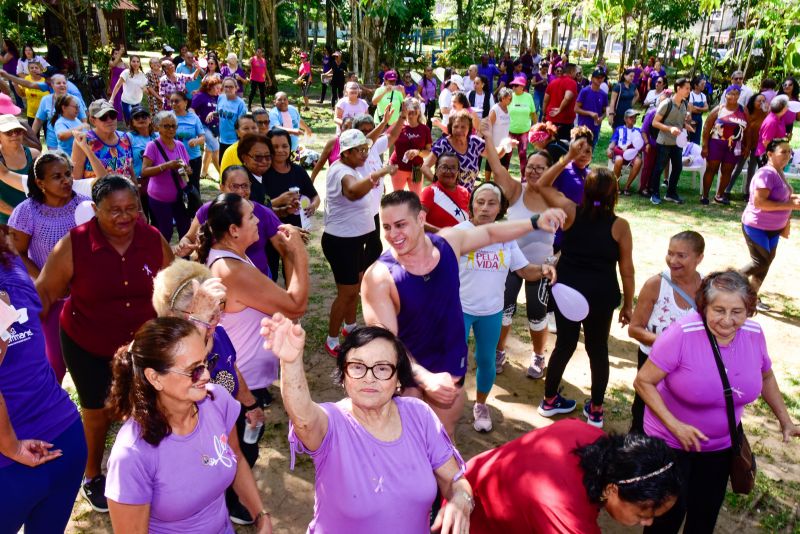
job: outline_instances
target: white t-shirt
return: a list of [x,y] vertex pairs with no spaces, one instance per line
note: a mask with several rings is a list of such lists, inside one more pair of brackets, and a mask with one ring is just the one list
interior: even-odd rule
[[472,108],[477,114],[479,118],[483,119],[483,109],[484,99],[488,97],[489,99],[489,105],[490,111],[492,106],[494,106],[494,100],[493,95],[485,92],[483,94],[479,94],[475,93],[475,100],[474,105]]
[[[474,316],[487,316],[503,311],[505,283],[509,270],[515,271],[526,267],[529,263],[518,247],[515,241],[504,243],[496,243],[459,257],[460,298],[463,312]],[[469,220],[458,224],[453,228],[466,230],[476,228]]]
[[468,94],[469,92],[474,90],[474,80],[470,79],[469,76],[468,76],[463,79],[464,94]]
[[[388,149],[389,143],[388,135],[383,134],[376,140],[370,148],[367,159],[362,167],[356,169],[362,178],[366,178],[369,174],[382,168],[384,164],[380,156]],[[385,176],[378,184],[378,186],[374,187],[368,196],[370,199],[370,204],[373,216],[379,213],[380,209],[380,202],[384,193],[385,188],[384,183]]]
[[324,219],[325,233],[338,237],[356,237],[371,233],[375,228],[374,219],[371,210],[371,193],[356,200],[349,200],[343,195],[342,182],[343,178],[348,175],[358,177],[359,172],[345,164],[338,159],[328,170],[326,178],[326,196],[324,210]]
[[136,75],[131,76],[130,70],[127,69],[120,74],[120,79],[123,80],[121,100],[127,104],[132,105],[136,105],[141,103],[143,96],[144,89],[147,85],[147,78],[145,74],[139,71]]
[[[452,92],[448,88],[444,88],[440,94],[439,99],[439,107],[442,113],[442,122],[447,125],[449,115],[449,111],[452,107]],[[445,114],[445,109],[449,110]]]
[[499,104],[495,104],[489,112],[494,111],[495,117],[495,121],[493,125],[492,132],[493,141],[496,147],[502,140],[509,137],[510,125],[510,116],[507,111],[503,111]]

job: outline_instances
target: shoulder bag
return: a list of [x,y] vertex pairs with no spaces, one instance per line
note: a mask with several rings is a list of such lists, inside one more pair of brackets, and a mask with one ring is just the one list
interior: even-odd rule
[[[179,174],[176,169],[169,169],[178,195],[176,202],[180,202],[192,217],[202,205],[202,201],[200,193],[196,187],[187,179],[185,187],[181,188]],[[154,142],[163,158],[165,163],[170,161],[164,149],[159,140],[155,140]],[[181,141],[175,140],[176,144]]]
[[721,356],[717,342],[704,319],[703,320],[704,326],[711,345],[724,390],[728,423],[731,436],[731,448],[730,479],[732,490],[738,494],[748,494],[752,492],[755,482],[757,467],[755,458],[741,424],[736,424],[733,400],[733,394]]

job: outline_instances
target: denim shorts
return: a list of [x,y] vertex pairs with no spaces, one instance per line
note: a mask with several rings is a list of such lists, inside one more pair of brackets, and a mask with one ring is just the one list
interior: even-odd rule
[[214,135],[210,128],[204,125],[205,139],[205,149],[214,152],[220,149],[219,141]]

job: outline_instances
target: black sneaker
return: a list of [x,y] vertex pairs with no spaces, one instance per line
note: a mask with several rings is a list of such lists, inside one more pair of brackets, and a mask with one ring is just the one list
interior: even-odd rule
[[108,513],[108,507],[107,500],[104,494],[105,490],[106,477],[104,475],[100,475],[82,484],[80,492],[94,511],[102,513]]
[[680,205],[684,203],[683,199],[682,199],[677,195],[671,196],[673,195],[666,195],[665,198],[666,201],[672,202]]
[[250,525],[254,523],[254,521],[248,510],[244,507],[238,499],[228,507],[229,517],[232,523],[239,525]]

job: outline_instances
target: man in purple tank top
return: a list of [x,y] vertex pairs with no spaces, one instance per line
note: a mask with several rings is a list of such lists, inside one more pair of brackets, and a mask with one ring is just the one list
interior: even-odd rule
[[425,218],[418,196],[412,192],[400,190],[386,195],[381,202],[381,220],[385,238],[391,247],[365,272],[361,290],[364,319],[367,325],[380,325],[396,333],[406,346],[413,360],[413,371],[418,387],[405,389],[403,395],[421,398],[436,412],[452,439],[465,399],[462,386],[467,369],[467,348],[459,294],[458,257],[494,243],[511,241],[535,229],[553,232],[564,223],[565,215],[561,209],[549,209],[526,220],[520,220],[480,226],[469,230],[450,228],[443,229],[437,234],[426,234],[424,230]]

